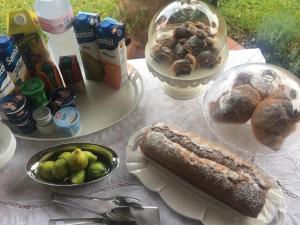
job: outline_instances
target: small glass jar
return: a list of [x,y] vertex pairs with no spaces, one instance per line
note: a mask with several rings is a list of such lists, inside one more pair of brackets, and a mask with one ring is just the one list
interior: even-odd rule
[[48,107],[43,107],[43,106],[38,108],[33,111],[33,117],[36,122],[36,126],[39,132],[46,135],[53,133],[56,129],[52,116],[51,111]]

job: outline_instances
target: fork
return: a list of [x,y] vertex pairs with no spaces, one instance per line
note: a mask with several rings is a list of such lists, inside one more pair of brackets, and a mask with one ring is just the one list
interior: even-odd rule
[[[80,196],[68,194],[63,194],[54,192],[51,197],[52,201],[53,202],[57,204],[63,205],[78,209],[89,212],[94,213],[106,219],[108,223],[108,224],[117,225],[137,225],[136,221],[130,218],[113,213],[111,211],[116,208],[120,208],[125,207],[123,208],[134,207],[138,208],[143,207],[139,203],[140,200],[133,198],[125,196],[116,196],[109,198],[102,198],[92,197]],[[77,199],[96,200],[100,200],[103,204],[104,202],[108,203],[108,209],[104,210],[107,212],[103,212],[99,213],[98,211],[91,209],[86,208],[78,205],[65,202],[66,201],[63,201],[69,199]]]

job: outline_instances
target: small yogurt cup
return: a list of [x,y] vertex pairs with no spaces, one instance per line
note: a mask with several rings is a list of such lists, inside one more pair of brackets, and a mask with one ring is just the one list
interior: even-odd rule
[[18,93],[14,93],[6,96],[0,100],[0,109],[10,121],[14,121],[17,122],[13,124],[15,124],[19,122],[23,122],[27,119],[25,115],[30,115],[29,110],[27,106],[27,100],[24,94],[23,94],[19,92]]
[[25,134],[29,133],[33,133],[31,132],[35,131],[36,127],[35,122],[32,117],[29,118],[23,123],[16,125],[19,130],[23,133]]
[[50,106],[52,110],[53,113],[55,113],[62,108],[67,107],[76,107],[75,103],[76,97],[71,90],[72,89],[66,88],[59,88],[61,89],[57,89],[51,96],[50,101]]
[[56,112],[55,116],[54,117],[54,122],[57,127],[61,129],[66,133],[72,136],[73,136],[77,135],[80,131],[80,114],[78,110],[76,108],[72,107],[65,107]]
[[53,121],[50,122],[50,123],[44,126],[40,126],[39,124],[36,124],[37,129],[41,134],[48,135],[54,133],[56,131],[56,127]]
[[54,124],[51,112],[51,110],[47,107],[42,106],[34,110],[33,114],[33,118],[36,122],[36,126],[39,132],[46,135],[53,133],[56,129],[55,125]]
[[35,77],[23,83],[20,87],[22,93],[26,95],[28,98],[32,107],[36,108],[48,104],[48,100],[46,94],[44,90],[44,85],[43,81],[39,78],[37,77]]
[[27,120],[32,116],[32,112],[27,110],[26,108],[26,110],[22,110],[15,115],[14,118],[15,119],[8,118],[8,120],[12,125],[16,125],[21,124],[25,122]]
[[48,107],[42,106],[33,111],[33,118],[37,123],[37,124],[41,126],[45,126],[49,124],[52,120],[52,116],[51,111]]

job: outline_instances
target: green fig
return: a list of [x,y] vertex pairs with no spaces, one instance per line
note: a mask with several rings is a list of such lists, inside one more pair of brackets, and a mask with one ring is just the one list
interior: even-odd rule
[[58,158],[59,159],[65,159],[67,161],[69,157],[70,157],[72,153],[70,152],[64,152],[60,154]]
[[85,180],[85,174],[86,174],[85,170],[80,170],[82,171],[72,173],[70,179],[71,183],[74,184],[82,184]]
[[94,162],[97,161],[97,156],[92,153],[89,151],[85,151],[83,152],[87,155],[88,159],[88,165],[90,165]]
[[77,171],[77,172],[85,169],[88,165],[88,158],[86,154],[80,149],[75,149],[72,153],[70,157],[69,157],[67,161],[72,170]]
[[93,163],[87,168],[86,172],[87,174],[87,180],[94,180],[100,178],[105,174],[107,170],[105,164],[102,163],[98,161],[97,161]]
[[55,162],[53,161],[44,161],[39,164],[38,171],[39,175],[43,178],[47,180],[52,181],[55,179],[52,173],[52,170],[54,166]]
[[61,159],[56,160],[54,166],[52,170],[52,173],[55,178],[59,180],[62,180],[68,176],[69,172],[69,167],[67,161],[65,159],[61,158]]

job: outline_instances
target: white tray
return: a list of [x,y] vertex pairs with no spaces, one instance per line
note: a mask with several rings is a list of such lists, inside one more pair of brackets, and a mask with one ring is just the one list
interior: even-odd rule
[[265,205],[258,217],[256,219],[244,216],[217,200],[191,185],[185,181],[158,164],[146,157],[144,155],[139,148],[138,144],[149,127],[146,127],[134,134],[129,141],[126,151],[127,153],[127,167],[129,172],[137,177],[143,184],[146,187],[152,191],[157,192],[169,207],[178,213],[189,218],[201,221],[206,225],[284,225],[286,209],[286,205],[282,191],[274,179],[272,182],[272,187],[268,193]]
[[144,88],[142,79],[139,73],[130,65],[128,65],[129,77],[129,82],[123,86],[120,90],[116,90],[102,82],[98,82],[87,80],[85,80],[85,92],[77,95],[76,106],[80,112],[81,129],[79,134],[76,136],[69,136],[60,131],[47,135],[40,134],[37,130],[30,134],[24,134],[14,127],[10,126],[13,133],[20,138],[32,140],[53,140],[70,139],[91,134],[113,125],[122,119],[136,108],[143,96]]

